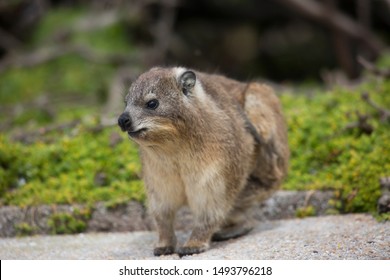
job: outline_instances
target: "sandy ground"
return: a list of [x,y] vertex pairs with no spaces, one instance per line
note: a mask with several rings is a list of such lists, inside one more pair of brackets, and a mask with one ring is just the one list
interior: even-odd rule
[[[390,259],[390,222],[379,223],[369,215],[358,214],[354,215],[316,217],[303,219],[281,220],[260,223],[249,235],[236,239],[223,242],[212,243],[210,250],[202,254],[184,257],[184,259],[283,259],[294,260],[311,259]],[[152,255],[153,245],[156,241],[156,232],[130,232],[128,233],[93,233],[63,236],[40,236],[17,238],[0,238],[0,259],[106,259],[158,259]],[[189,232],[177,232],[179,244],[183,243],[188,236]],[[177,254],[162,257],[159,259],[179,259]]]

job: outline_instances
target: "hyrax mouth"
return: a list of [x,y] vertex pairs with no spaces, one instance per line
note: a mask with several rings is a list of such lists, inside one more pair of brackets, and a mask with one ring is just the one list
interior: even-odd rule
[[128,135],[133,138],[135,138],[139,137],[142,133],[143,132],[144,132],[148,129],[146,128],[142,128],[137,130],[131,131],[127,131]]

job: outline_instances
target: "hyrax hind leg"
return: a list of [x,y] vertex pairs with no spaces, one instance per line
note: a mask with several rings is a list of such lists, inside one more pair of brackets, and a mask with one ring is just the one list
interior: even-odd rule
[[254,217],[255,213],[258,208],[259,201],[262,201],[268,198],[273,192],[272,188],[267,187],[263,185],[257,180],[252,177],[249,179],[247,184],[238,197],[234,206],[229,213],[219,231],[215,232],[212,237],[212,241],[222,241],[242,236],[250,232],[254,228],[256,221]]
[[194,227],[192,231],[191,235],[189,239],[183,246],[179,248],[177,252],[180,257],[187,255],[197,254],[206,251],[209,247],[210,240],[213,233],[216,229],[218,224],[214,222],[210,224],[199,224]]
[[276,97],[271,88],[257,83],[251,83],[247,88],[244,94],[244,103],[243,107],[245,114],[255,131],[257,142],[253,169],[245,187],[241,192],[221,229],[213,235],[213,240],[223,240],[238,237],[249,232],[254,227],[254,212],[257,208],[260,202],[270,197],[278,188],[287,171],[289,155],[289,151],[287,139],[287,129],[282,114],[278,98]]

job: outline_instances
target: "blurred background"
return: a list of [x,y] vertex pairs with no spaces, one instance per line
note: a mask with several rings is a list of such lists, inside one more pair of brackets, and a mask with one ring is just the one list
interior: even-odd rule
[[[30,101],[37,96],[37,91],[42,91],[36,103],[44,103],[65,93],[67,97],[59,96],[61,103],[62,98],[93,101],[101,104],[108,101],[113,107],[118,101],[118,92],[141,72],[155,65],[181,65],[209,72],[219,72],[231,77],[244,80],[263,79],[281,84],[288,82],[321,83],[326,85],[347,84],[360,79],[363,68],[361,61],[368,62],[380,60],[390,40],[390,0],[309,0],[305,1],[289,0],[262,1],[250,0],[205,1],[173,0],[83,0],[12,0],[0,2],[0,76],[0,99],[3,112],[9,112],[9,108],[4,106],[19,101]],[[18,68],[22,72],[7,80],[7,74]],[[20,75],[30,76],[25,81]],[[38,71],[27,72],[33,68]]]
[[[0,206],[15,205],[23,207],[44,204],[81,204],[90,205],[103,200],[110,205],[117,205],[133,199],[143,203],[145,199],[140,174],[141,170],[136,147],[116,128],[116,119],[123,109],[123,99],[129,85],[139,74],[155,65],[172,66],[179,65],[203,71],[222,74],[245,81],[260,80],[271,84],[281,98],[289,128],[289,140],[292,152],[290,174],[282,188],[290,190],[331,190],[335,196],[329,203],[333,213],[378,211],[377,202],[382,193],[380,186],[388,184],[390,165],[390,56],[388,48],[390,41],[390,0],[279,0],[269,1],[247,0],[197,0],[0,0]],[[12,232],[37,232],[33,225],[20,223]],[[315,215],[316,210],[307,204],[300,214]],[[50,224],[54,227],[68,218],[61,217]]]
[[[116,24],[118,37],[122,36],[123,44],[122,54],[139,58],[138,62],[151,65],[160,64],[187,64],[199,69],[211,71],[219,71],[242,78],[261,75],[276,80],[296,80],[321,79],[322,71],[340,69],[349,79],[358,78],[361,72],[361,67],[357,62],[358,55],[370,60],[378,58],[389,40],[390,16],[389,17],[390,4],[388,0],[309,0],[305,1],[289,0],[262,1],[250,0],[205,1],[173,0],[112,0],[82,0],[39,0],[25,1],[12,0],[0,2],[0,54],[3,59],[14,52],[28,48],[32,50],[31,40],[35,39],[34,47],[44,46],[70,47],[82,42],[73,39],[75,34],[96,33]],[[144,56],[129,54],[136,49],[143,52]],[[101,45],[94,46],[85,42],[88,47],[102,49]],[[126,64],[125,60],[117,63]],[[2,70],[7,67],[2,63]]]

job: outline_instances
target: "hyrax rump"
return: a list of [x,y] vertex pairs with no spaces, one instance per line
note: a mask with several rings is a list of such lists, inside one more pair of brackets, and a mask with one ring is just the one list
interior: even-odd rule
[[150,212],[155,219],[159,240],[154,252],[156,256],[175,253],[176,238],[173,225],[176,211],[183,205],[188,205],[194,215],[194,224],[190,238],[184,245],[176,250],[179,255],[188,255],[205,251],[209,246],[211,240],[223,240],[240,236],[249,232],[253,227],[253,211],[259,202],[267,198],[277,189],[287,172],[289,153],[286,128],[278,99],[270,88],[258,83],[242,83],[222,76],[207,74],[178,67],[176,68],[154,68],[140,76],[131,86],[125,99],[126,105],[124,112],[118,119],[118,124],[139,146]]

